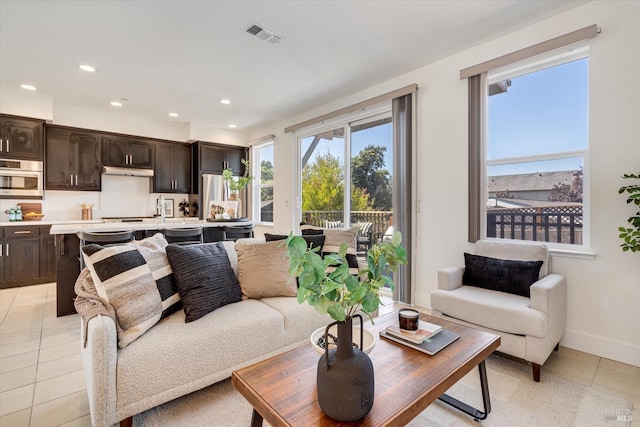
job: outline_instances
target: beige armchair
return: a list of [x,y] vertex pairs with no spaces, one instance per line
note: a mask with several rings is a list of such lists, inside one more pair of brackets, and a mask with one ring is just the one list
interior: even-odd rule
[[438,271],[438,289],[433,291],[430,296],[432,311],[432,315],[474,328],[501,335],[501,345],[497,351],[531,362],[534,381],[540,382],[540,367],[558,345],[565,332],[566,324],[566,285],[564,276],[549,272],[548,248],[543,244],[532,242],[497,240],[488,239],[476,242],[474,255],[506,260],[529,261],[543,260],[538,279],[530,288],[530,297],[523,296],[462,284],[465,267],[453,267]]

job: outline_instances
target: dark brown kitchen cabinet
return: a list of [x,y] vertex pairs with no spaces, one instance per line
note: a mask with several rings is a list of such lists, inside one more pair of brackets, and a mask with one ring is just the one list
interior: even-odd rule
[[235,176],[241,176],[245,173],[245,168],[241,161],[243,159],[248,159],[248,149],[241,147],[197,141],[192,144],[192,168],[191,193],[199,193],[199,189],[201,178],[203,174],[214,174],[218,175],[222,174],[223,170],[229,168]]
[[153,167],[154,142],[141,139],[137,139],[113,136],[103,136],[102,140],[103,158],[103,165],[108,166],[125,167],[134,168],[149,169]]
[[3,276],[1,277],[0,288],[4,288],[23,285],[39,283],[40,273],[40,227],[36,226],[21,226],[16,226],[4,227],[4,237],[0,242],[0,259],[2,264]]
[[55,241],[54,236],[49,234],[50,227],[42,227],[40,235],[40,282],[54,282],[56,279]]
[[16,116],[6,115],[0,115],[0,157],[14,159],[43,160],[43,139],[44,121],[42,120]]
[[154,192],[159,193],[191,193],[191,147],[187,144],[158,142],[156,145],[154,178]]
[[100,160],[100,135],[92,132],[73,128],[54,126],[47,126],[46,133],[45,189],[58,190],[101,191],[101,178],[102,166]]
[[221,174],[224,169],[231,169],[234,175],[238,176],[244,174],[244,167],[241,162],[242,159],[246,159],[247,153],[246,149],[240,148],[223,147],[214,145],[207,145],[198,143],[199,159],[199,167],[202,172],[218,174]]
[[58,317],[75,313],[74,300],[76,296],[74,289],[75,283],[80,272],[80,264],[79,260],[80,252],[79,245],[80,241],[76,234],[55,234],[56,262],[56,309]]

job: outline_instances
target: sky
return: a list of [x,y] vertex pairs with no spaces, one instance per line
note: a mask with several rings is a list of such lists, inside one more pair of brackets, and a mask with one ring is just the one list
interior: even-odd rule
[[[392,145],[392,123],[385,124],[354,132],[351,137],[351,157],[354,157],[368,145],[381,146],[386,147],[385,158],[385,164],[388,171],[392,174],[392,158],[393,154]],[[329,153],[337,157],[342,161],[344,157],[344,138],[334,138],[331,140],[322,139],[318,144],[310,160],[311,163],[316,155]],[[303,139],[301,154],[303,156],[314,137],[312,136]]]
[[[585,58],[522,76],[511,79],[512,83],[506,93],[490,96],[488,104],[488,160],[584,149],[588,149],[588,59]],[[576,170],[582,165],[582,158],[574,158],[561,161],[531,163],[490,168],[489,175],[499,175],[515,173],[540,172],[559,170]]]

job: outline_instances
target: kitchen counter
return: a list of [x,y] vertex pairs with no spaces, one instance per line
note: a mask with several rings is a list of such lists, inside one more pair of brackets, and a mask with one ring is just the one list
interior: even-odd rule
[[52,220],[30,221],[25,220],[21,221],[8,221],[0,222],[0,227],[11,226],[33,226],[46,225],[69,224],[85,224],[104,223],[101,219],[94,220]]
[[239,226],[252,224],[252,221],[239,221],[209,222],[205,220],[193,219],[185,219],[171,218],[162,223],[158,220],[152,219],[139,222],[131,222],[109,223],[90,221],[85,221],[61,224],[60,223],[52,225],[50,234],[74,234],[80,231],[107,232],[113,231],[134,230],[139,231],[178,228],[207,227]]

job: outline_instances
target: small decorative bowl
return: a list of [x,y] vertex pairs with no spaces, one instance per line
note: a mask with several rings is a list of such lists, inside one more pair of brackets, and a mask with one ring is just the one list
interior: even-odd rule
[[[311,335],[310,340],[311,344],[315,351],[320,355],[324,354],[325,350],[324,348],[318,345],[318,339],[323,336],[326,328],[326,326],[316,329]],[[369,354],[374,347],[376,343],[374,334],[365,328],[363,334],[363,345],[365,354]],[[360,342],[360,326],[353,326],[352,333],[352,340],[359,348]],[[332,325],[329,330],[330,334],[337,336],[337,325]]]
[[26,214],[23,214],[22,219],[24,221],[41,221],[42,219],[45,215],[40,213],[30,213]]

